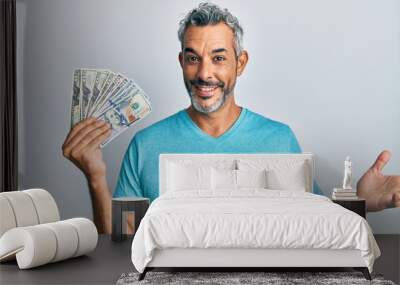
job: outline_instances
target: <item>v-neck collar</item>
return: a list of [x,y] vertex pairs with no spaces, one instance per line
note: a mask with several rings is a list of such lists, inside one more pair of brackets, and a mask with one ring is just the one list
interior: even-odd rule
[[210,135],[197,126],[197,125],[192,119],[186,110],[186,109],[181,110],[185,119],[184,121],[200,136],[205,139],[209,141],[215,142],[219,142],[223,140],[236,130],[242,121],[245,116],[247,109],[243,107],[241,107],[241,111],[239,116],[233,124],[221,135],[217,137],[214,137]]

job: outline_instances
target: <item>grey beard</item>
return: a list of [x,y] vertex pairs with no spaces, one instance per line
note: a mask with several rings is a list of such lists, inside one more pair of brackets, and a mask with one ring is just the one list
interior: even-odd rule
[[191,91],[189,91],[189,95],[192,105],[196,111],[206,114],[208,114],[214,112],[220,109],[225,103],[228,98],[233,95],[233,92],[231,91],[224,93],[226,92],[224,92],[222,97],[218,99],[215,103],[210,106],[204,107],[199,104],[198,101],[193,99],[194,93],[193,95]]

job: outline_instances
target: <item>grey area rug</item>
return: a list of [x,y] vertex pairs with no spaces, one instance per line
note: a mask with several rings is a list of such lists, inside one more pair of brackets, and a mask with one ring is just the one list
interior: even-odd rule
[[142,285],[149,284],[155,284],[159,285],[168,284],[174,285],[195,284],[211,284],[215,285],[220,284],[226,285],[243,284],[265,284],[272,285],[313,284],[344,285],[351,284],[396,285],[394,282],[383,279],[382,275],[372,274],[372,281],[366,280],[361,272],[148,272],[144,280],[138,281],[139,273],[128,273],[122,274],[116,284],[119,285],[129,285],[138,284]]

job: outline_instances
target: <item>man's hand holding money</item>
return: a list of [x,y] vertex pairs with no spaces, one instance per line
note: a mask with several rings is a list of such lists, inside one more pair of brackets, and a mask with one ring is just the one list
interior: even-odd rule
[[111,135],[111,126],[104,121],[96,120],[93,116],[81,121],[73,126],[66,138],[62,147],[63,155],[77,166],[86,176],[89,186],[93,210],[93,218],[99,233],[111,233],[111,195],[108,188],[106,177],[106,165],[103,159],[102,152],[100,145],[103,142]]
[[119,73],[115,73],[109,70],[87,69],[75,69],[73,75],[73,82],[71,112],[71,128],[62,146],[63,155],[81,170],[87,178],[91,196],[94,220],[99,233],[111,233],[111,196],[106,178],[106,164],[103,158],[101,148],[103,147],[130,127],[148,115],[151,111],[150,100],[141,88],[132,80]]
[[110,124],[108,124],[104,121],[97,121],[94,117],[90,117],[76,124],[70,131],[65,140],[62,148],[64,156],[76,165],[86,176],[89,181],[106,175],[106,166],[102,156],[102,152],[100,148],[100,144],[111,135]]

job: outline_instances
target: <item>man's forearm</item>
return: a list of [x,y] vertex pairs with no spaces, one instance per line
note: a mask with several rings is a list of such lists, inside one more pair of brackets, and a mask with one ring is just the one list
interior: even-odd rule
[[111,216],[112,218],[111,209],[111,196],[105,174],[104,176],[98,178],[94,178],[88,179],[89,189],[90,187],[90,193],[93,211],[93,219],[99,233],[111,234]]

